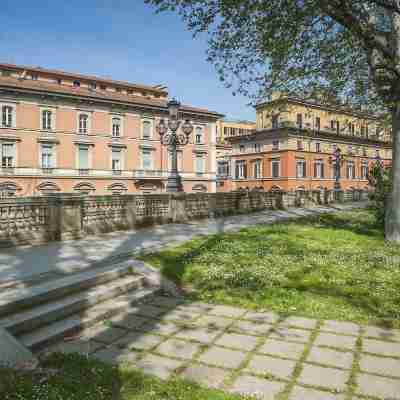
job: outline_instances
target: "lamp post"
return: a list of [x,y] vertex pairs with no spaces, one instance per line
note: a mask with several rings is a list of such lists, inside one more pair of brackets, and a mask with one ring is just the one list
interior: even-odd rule
[[[176,99],[172,99],[168,104],[169,118],[166,124],[163,118],[160,121],[157,130],[160,136],[161,144],[166,146],[171,155],[171,169],[168,177],[166,189],[167,192],[177,192],[182,191],[182,184],[178,169],[177,151],[177,147],[186,145],[189,142],[190,136],[193,131],[193,126],[188,119],[183,123],[178,119],[180,104]],[[182,134],[177,133],[178,130],[182,123]]]
[[333,165],[334,171],[335,182],[334,185],[334,191],[337,196],[341,189],[340,178],[341,180],[341,167],[343,163],[345,158],[341,152],[340,148],[338,148],[334,151],[333,156],[330,160]]

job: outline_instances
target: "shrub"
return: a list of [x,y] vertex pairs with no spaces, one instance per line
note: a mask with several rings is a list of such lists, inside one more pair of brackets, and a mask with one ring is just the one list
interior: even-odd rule
[[392,169],[389,167],[384,167],[381,163],[377,162],[370,170],[368,179],[370,184],[373,188],[373,190],[370,195],[370,199],[372,203],[372,207],[376,217],[378,223],[384,226],[385,219],[386,205],[390,194],[392,189]]

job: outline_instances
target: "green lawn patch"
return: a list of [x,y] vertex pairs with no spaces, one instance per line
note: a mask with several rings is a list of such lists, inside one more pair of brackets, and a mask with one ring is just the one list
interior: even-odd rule
[[238,400],[242,397],[226,394],[220,391],[207,389],[180,379],[174,379],[167,381],[162,381],[156,378],[147,376],[136,370],[114,367],[92,359],[76,354],[67,355],[61,354],[53,354],[42,362],[41,368],[31,372],[14,371],[10,369],[0,368],[0,399],[5,400],[207,400],[211,399],[220,400]]
[[193,298],[211,302],[238,305],[253,309],[267,308],[286,314],[296,314],[318,318],[348,320],[361,323],[370,323],[400,326],[400,246],[385,243],[382,229],[376,224],[373,214],[367,210],[357,210],[350,212],[342,212],[271,225],[259,225],[231,233],[224,233],[200,238],[155,254],[143,256],[143,260],[160,269],[163,274],[187,290]]

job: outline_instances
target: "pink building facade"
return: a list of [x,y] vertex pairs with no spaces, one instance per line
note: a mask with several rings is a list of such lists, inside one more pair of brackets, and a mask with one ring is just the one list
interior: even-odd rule
[[[168,117],[167,103],[169,94],[163,86],[146,86],[63,72],[5,64],[0,64],[0,150],[1,154],[0,183],[0,197],[40,195],[57,192],[94,194],[157,193],[164,192],[170,166],[170,155],[168,149],[161,145],[156,128],[160,119]],[[179,149],[178,162],[185,192],[216,192],[216,122],[223,116],[218,113],[188,106],[181,106],[181,118],[190,120],[195,127],[189,144]]]

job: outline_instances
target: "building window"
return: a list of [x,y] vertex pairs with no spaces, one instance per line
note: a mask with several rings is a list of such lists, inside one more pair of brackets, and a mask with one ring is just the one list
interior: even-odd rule
[[197,155],[195,159],[195,170],[196,174],[203,174],[205,171],[205,160],[203,156],[201,155]]
[[377,149],[375,151],[375,158],[378,158],[376,159],[380,158],[380,151],[381,150]]
[[279,149],[279,140],[274,140],[272,143],[272,150],[274,151],[278,151]]
[[297,143],[297,150],[303,151],[302,150],[304,149],[303,144],[304,143],[300,140],[298,140]]
[[279,126],[279,116],[277,115],[273,115],[272,118],[272,127],[273,129],[277,129]]
[[362,152],[363,156],[367,157],[368,151],[367,153],[367,148],[363,147]]
[[244,145],[240,145],[239,148],[240,153],[244,153],[245,151],[245,146]]
[[36,81],[37,79],[38,81],[38,75],[34,74],[32,74],[31,77],[31,79]]
[[2,106],[2,126],[5,127],[12,127],[13,125],[13,107],[6,105],[4,106]]
[[121,119],[118,117],[113,117],[112,120],[112,136],[115,137],[120,137],[121,135]]
[[321,128],[321,122],[320,117],[316,117],[315,123],[315,127],[316,131],[318,131],[319,132]]
[[48,110],[43,110],[42,113],[42,129],[45,130],[51,130],[52,128],[52,111]]
[[89,169],[89,147],[84,145],[79,145],[78,150],[78,169],[82,170],[86,170]]
[[303,118],[302,114],[297,114],[297,126],[300,130],[301,129],[303,128]]
[[271,174],[272,178],[278,178],[280,175],[280,160],[272,160],[271,163]]
[[254,152],[261,152],[261,144],[259,143],[254,143]]
[[236,161],[235,166],[235,178],[238,179],[245,179],[247,176],[247,169],[246,162],[243,160],[239,160],[241,161]]
[[89,83],[89,89],[94,90],[96,90],[97,86],[98,85],[94,82],[90,82],[92,83]]
[[151,128],[152,124],[151,121],[143,121],[142,126],[142,138],[145,139],[151,139]]
[[369,171],[368,162],[363,162],[361,168],[361,177],[363,180],[367,180],[368,179],[368,175]]
[[54,149],[52,145],[47,144],[43,144],[41,147],[41,168],[49,169],[54,168]]
[[353,154],[353,147],[354,146],[350,145],[348,147],[348,154],[351,155]]
[[229,161],[218,161],[218,176],[220,176],[225,177],[230,175]]
[[141,154],[142,162],[142,168],[146,170],[151,170],[152,168],[153,163],[152,158],[152,151],[150,150],[142,150]]
[[100,85],[100,89],[104,91],[107,90],[107,86],[104,85]]
[[197,127],[195,131],[195,144],[202,144],[203,142],[203,128],[199,127]]
[[122,169],[122,149],[118,148],[112,148],[111,155],[111,167],[113,171],[121,171]]
[[297,178],[305,178],[306,176],[306,161],[304,160],[298,160],[296,163],[296,174]]
[[347,179],[354,179],[355,177],[355,165],[353,161],[348,161],[347,164]]
[[79,114],[79,123],[78,130],[80,134],[87,134],[89,129],[89,116],[86,114]]
[[10,143],[3,143],[1,146],[1,150],[2,168],[11,168],[15,166],[15,145]]
[[316,144],[316,152],[319,153],[321,152],[321,145],[318,141]]
[[354,135],[355,133],[355,124],[350,122],[348,124],[348,128],[349,134]]
[[261,171],[262,165],[261,160],[256,160],[253,165],[253,169],[254,175],[253,175],[255,179],[263,177],[262,176],[262,169]]
[[77,87],[76,88],[80,87],[80,81],[76,80],[73,82],[73,87]]
[[334,144],[333,143],[332,148],[334,154],[336,152],[338,148],[336,144]]
[[317,160],[314,164],[314,178],[321,179],[325,178],[324,177],[324,164],[322,160]]
[[62,83],[62,79],[58,78],[57,77],[56,82],[57,84],[61,85]]

